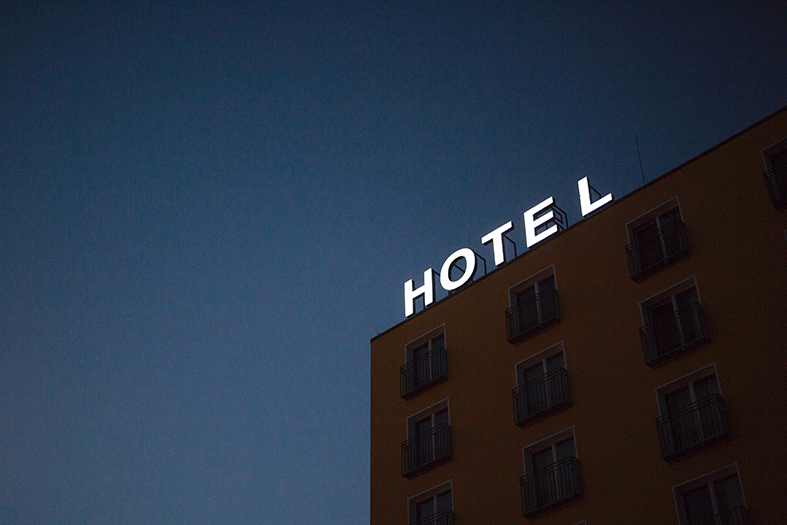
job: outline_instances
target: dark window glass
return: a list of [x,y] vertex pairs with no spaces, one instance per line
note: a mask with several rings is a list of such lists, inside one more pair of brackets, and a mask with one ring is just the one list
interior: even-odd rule
[[438,512],[445,510],[452,510],[452,498],[451,491],[449,490],[442,493],[437,496],[437,508]]
[[431,498],[418,503],[416,507],[416,518],[418,523],[422,522],[428,517],[432,516],[435,512],[434,507],[434,500]]
[[684,505],[686,510],[686,514],[689,524],[694,523],[711,518],[712,519],[715,513],[712,504],[710,492],[708,485],[700,488],[684,493]]

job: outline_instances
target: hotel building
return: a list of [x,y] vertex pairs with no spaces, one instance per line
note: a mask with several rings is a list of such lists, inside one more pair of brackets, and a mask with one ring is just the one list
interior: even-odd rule
[[786,107],[637,190],[605,206],[418,312],[371,340],[371,525],[517,524],[535,520],[544,525],[650,524],[761,525],[787,523],[787,208],[787,111]]

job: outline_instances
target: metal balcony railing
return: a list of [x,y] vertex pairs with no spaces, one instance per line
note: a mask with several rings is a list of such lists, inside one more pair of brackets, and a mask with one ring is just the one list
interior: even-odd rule
[[750,525],[748,509],[743,506],[725,510],[714,516],[689,522],[689,525]]
[[515,388],[512,392],[515,420],[515,424],[522,427],[571,404],[566,368],[560,367],[533,381]]
[[410,525],[454,525],[454,513],[450,510],[445,509],[429,516],[418,521],[410,522]]
[[429,388],[447,379],[447,353],[445,348],[441,347],[435,347],[425,355],[404,365],[400,369],[400,390],[402,398],[408,399]]
[[764,175],[769,194],[773,205],[777,209],[782,209],[787,207],[787,164],[783,164],[775,167],[765,172]]
[[668,226],[661,228],[649,235],[643,235],[637,241],[626,246],[626,251],[631,280],[639,281],[675,263],[689,255],[689,247],[684,224],[677,220]]
[[672,461],[678,459],[695,451],[713,444],[729,437],[730,433],[726,406],[722,397],[718,394],[714,394],[660,418],[656,422],[663,460]]
[[640,333],[646,364],[653,368],[682,355],[710,341],[710,336],[704,311],[700,303],[693,303],[689,306],[676,311],[672,318],[657,321],[640,328]]
[[412,477],[432,468],[452,458],[451,431],[450,425],[443,423],[434,427],[430,430],[402,443],[402,475],[408,478]]
[[552,289],[536,295],[535,300],[518,304],[506,310],[506,320],[508,341],[513,344],[520,342],[559,322],[560,318],[557,290]]
[[523,476],[520,480],[522,507],[524,516],[530,519],[556,508],[567,504],[581,497],[581,487],[578,463],[576,457],[569,457],[537,472]]

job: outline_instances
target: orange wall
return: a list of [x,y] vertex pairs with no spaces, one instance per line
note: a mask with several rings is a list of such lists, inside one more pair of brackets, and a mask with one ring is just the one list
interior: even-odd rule
[[[787,484],[787,453],[783,446],[787,404],[782,398],[787,382],[787,348],[784,336],[787,325],[787,212],[772,208],[763,179],[761,150],[787,136],[787,111],[782,111],[737,137],[584,220],[449,298],[375,338],[371,345],[371,522],[375,525],[407,523],[407,498],[451,479],[457,523],[526,523],[521,514],[518,478],[524,474],[522,448],[573,425],[582,480],[583,499],[537,518],[541,524],[606,523],[677,523],[672,486],[736,462],[751,516],[765,523],[783,523],[787,517],[784,488]],[[734,438],[672,463],[662,460],[654,420],[659,416],[655,388],[714,362],[728,410]],[[639,335],[641,301],[693,275],[714,337],[708,345],[653,370],[645,365]],[[636,284],[629,278],[625,251],[626,223],[677,195],[692,252],[688,258]],[[515,363],[563,340],[572,400],[571,407],[521,429],[514,425],[511,391],[516,385]],[[562,322],[515,347],[506,341],[505,310],[509,307],[508,288],[550,265],[554,265]],[[410,480],[401,476],[401,443],[407,439],[406,417],[449,397],[454,459]],[[405,343],[445,323],[449,380],[407,401],[399,397],[399,368],[405,361]]]

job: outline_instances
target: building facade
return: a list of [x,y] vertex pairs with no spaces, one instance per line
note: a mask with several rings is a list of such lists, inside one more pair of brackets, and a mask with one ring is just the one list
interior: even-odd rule
[[787,524],[787,338],[787,107],[577,223],[384,332],[371,340],[371,521],[372,525],[525,523],[535,519],[541,524]]

